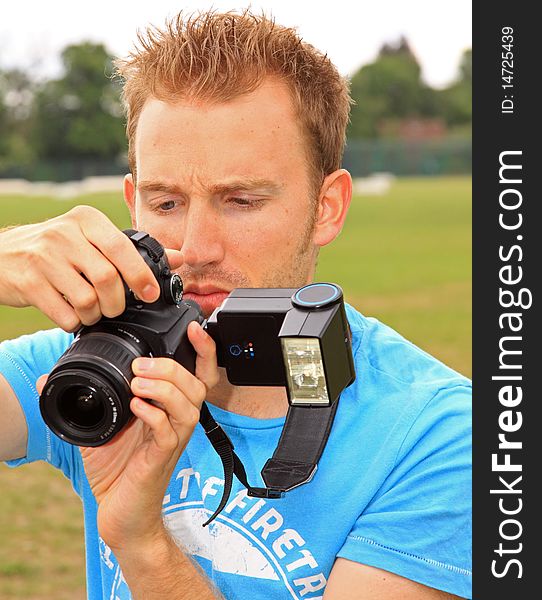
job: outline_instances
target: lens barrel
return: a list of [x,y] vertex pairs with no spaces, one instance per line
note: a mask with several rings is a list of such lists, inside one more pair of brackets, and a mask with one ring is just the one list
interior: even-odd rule
[[126,424],[132,415],[129,406],[132,395],[130,384],[133,375],[131,364],[135,358],[151,355],[149,345],[128,329],[115,327],[108,331],[91,330],[80,335],[59,360],[50,375],[40,397],[40,409],[44,420],[51,430],[62,439],[72,444],[93,447],[105,444]]

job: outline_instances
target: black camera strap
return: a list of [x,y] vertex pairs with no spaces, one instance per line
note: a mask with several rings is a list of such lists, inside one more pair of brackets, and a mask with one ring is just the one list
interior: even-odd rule
[[201,405],[200,422],[209,440],[221,459],[224,470],[224,491],[220,502],[215,512],[203,526],[208,526],[224,508],[230,496],[233,482],[233,474],[247,488],[249,496],[264,498],[280,498],[287,491],[309,481],[314,474],[330,433],[338,404],[338,400],[330,406],[315,407],[290,406],[286,418],[282,433],[272,458],[267,461],[262,471],[262,477],[267,487],[256,488],[249,485],[244,466],[234,450],[233,444],[228,436],[212,416],[205,402]]

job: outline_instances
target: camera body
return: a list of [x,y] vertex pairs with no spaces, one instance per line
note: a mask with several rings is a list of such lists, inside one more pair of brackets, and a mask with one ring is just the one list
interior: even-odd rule
[[182,282],[179,276],[170,272],[168,261],[162,246],[146,233],[127,230],[126,232],[152,271],[160,285],[161,293],[157,301],[151,304],[140,301],[125,284],[126,310],[116,318],[103,317],[97,324],[80,327],[73,342],[56,364],[49,377],[40,397],[40,410],[45,421],[53,432],[66,441],[81,446],[99,446],[107,442],[126,425],[132,416],[129,406],[132,395],[130,384],[133,377],[131,366],[133,359],[140,357],[171,357],[193,373],[195,369],[195,352],[187,336],[187,326],[192,321],[203,322],[203,317],[196,303],[182,301]]

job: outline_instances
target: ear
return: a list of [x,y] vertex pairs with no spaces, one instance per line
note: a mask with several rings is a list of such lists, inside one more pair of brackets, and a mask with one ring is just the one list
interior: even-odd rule
[[313,237],[313,243],[318,246],[322,247],[330,243],[338,236],[342,229],[349,208],[352,195],[352,179],[350,173],[343,169],[338,169],[325,178],[320,191],[317,219],[314,230]]
[[132,174],[131,173],[124,176],[123,188],[124,199],[129,210],[132,224],[132,228],[137,229],[136,202],[136,192]]

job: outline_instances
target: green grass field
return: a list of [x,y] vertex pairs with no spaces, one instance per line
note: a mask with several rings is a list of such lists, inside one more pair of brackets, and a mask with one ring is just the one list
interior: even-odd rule
[[[339,239],[321,252],[316,279],[339,283],[343,287],[346,299],[365,315],[375,317],[396,329],[405,337],[465,375],[471,374],[471,185],[469,177],[424,179],[400,179],[393,184],[390,192],[382,196],[354,197],[346,226]],[[12,471],[0,464],[0,599],[78,599],[85,598],[82,516],[78,500],[63,477],[45,465],[37,464]],[[65,212],[77,204],[90,204],[105,212],[120,228],[129,226],[128,214],[119,195],[101,194],[68,201],[42,197],[0,196],[0,227],[43,220]],[[52,326],[51,322],[35,310],[0,307],[0,340]]]

